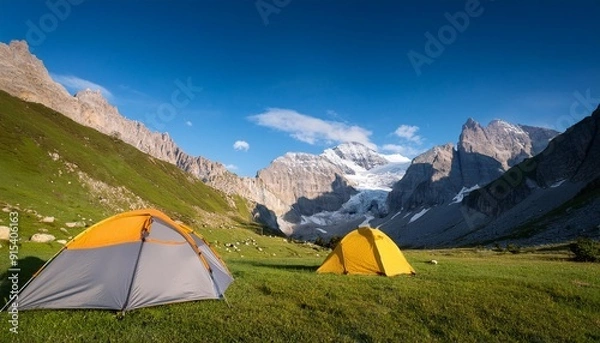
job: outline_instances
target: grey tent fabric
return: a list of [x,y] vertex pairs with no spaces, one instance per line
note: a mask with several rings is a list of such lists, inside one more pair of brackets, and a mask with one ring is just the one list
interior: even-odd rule
[[121,309],[124,305],[135,262],[131,257],[135,255],[141,246],[141,242],[136,243],[130,243],[99,249],[73,250],[63,250],[19,295],[18,306],[20,310],[40,308],[69,309],[83,308],[98,309]]

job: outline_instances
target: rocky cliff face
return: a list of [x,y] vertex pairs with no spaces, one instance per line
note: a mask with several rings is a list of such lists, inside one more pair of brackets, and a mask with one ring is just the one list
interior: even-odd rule
[[456,148],[449,144],[443,146],[435,147],[414,159],[405,176],[394,187],[388,198],[388,206],[393,213],[403,209],[408,210],[422,206],[433,206],[450,202],[461,190],[475,188],[486,184],[499,177],[511,167],[525,159],[536,154],[548,145],[549,140],[559,132],[547,129],[516,125],[498,120],[492,121],[487,127],[483,127],[473,119],[469,119],[464,125]]
[[388,196],[388,204],[390,211],[395,212],[403,210],[409,210],[421,206],[431,206],[442,203],[452,198],[461,189],[461,179],[460,175],[457,171],[459,167],[457,166],[456,153],[452,144],[448,144],[435,147],[416,157],[411,164],[402,180],[395,184],[393,189]]
[[356,192],[343,177],[344,173],[342,169],[321,156],[301,153],[289,153],[274,160],[269,166],[259,172],[257,178],[263,182],[272,193],[278,194],[280,199],[294,209],[286,215],[286,220],[293,222],[299,221],[298,215],[310,215],[324,211],[333,211],[338,209]]
[[457,147],[464,187],[471,187],[478,184],[482,185],[498,177],[511,167],[525,159],[535,155],[545,148],[550,140],[558,134],[555,130],[516,125],[498,120],[492,121],[486,128],[470,118],[463,127]]
[[595,181],[600,175],[600,107],[594,113],[552,140],[550,144],[539,155],[518,164],[488,185],[472,193],[463,200],[464,205],[488,216],[493,217],[505,212],[518,204],[533,193],[536,189],[558,187],[567,181],[574,183],[587,184]]
[[[503,134],[505,123],[496,123],[494,130],[486,130],[471,120],[467,123],[460,142],[463,147],[453,151],[453,162],[435,166],[435,161],[443,161],[451,149],[433,150],[416,159],[424,161],[424,165],[414,164],[410,167],[404,179],[399,182],[390,196],[395,203],[405,205],[401,215],[395,212],[375,222],[401,245],[417,247],[448,247],[466,245],[497,243],[501,244],[536,245],[563,242],[583,236],[600,238],[600,129],[600,108],[594,113],[545,144],[548,137],[555,133],[542,129],[520,126],[523,132],[518,132],[516,127],[506,129],[516,135],[504,138],[504,142],[513,139],[514,147],[498,141],[494,142],[494,135]],[[427,194],[427,188],[436,187],[435,175],[439,175],[438,182],[442,180],[455,188],[464,187],[452,200],[438,199]],[[486,157],[478,165],[485,167],[484,172],[467,170],[463,164],[466,159],[459,155],[471,153]],[[490,159],[500,168],[511,167],[497,178],[487,181],[494,170],[486,159]],[[475,187],[467,189],[463,180],[470,180],[472,185],[477,179],[486,181],[481,188]],[[417,172],[419,168],[434,172],[420,179]],[[474,143],[485,138],[491,141],[488,147],[480,148],[485,142]],[[540,152],[517,163],[519,157]],[[447,166],[451,166],[450,173],[443,172]],[[397,187],[403,184],[407,190]]]

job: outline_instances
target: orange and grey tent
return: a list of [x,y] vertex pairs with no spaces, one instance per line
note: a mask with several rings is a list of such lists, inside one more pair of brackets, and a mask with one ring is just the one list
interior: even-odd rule
[[415,274],[415,272],[402,253],[397,245],[383,232],[377,229],[363,227],[355,230],[347,234],[338,244],[325,260],[317,271],[319,273],[356,274],[394,276],[400,274]]
[[124,311],[143,307],[194,300],[223,298],[225,291],[233,279],[224,263],[204,239],[187,226],[177,223],[158,210],[136,210],[110,217],[88,228],[69,242],[31,278],[18,294],[18,306],[19,310],[38,309],[108,309]]

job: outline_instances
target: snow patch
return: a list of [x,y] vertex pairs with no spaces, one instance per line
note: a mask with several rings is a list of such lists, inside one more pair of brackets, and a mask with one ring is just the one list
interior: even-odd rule
[[316,228],[316,230],[324,234],[327,234],[327,231],[320,228]]
[[504,132],[511,132],[520,135],[526,135],[526,133],[520,126],[512,124],[502,120],[495,120],[490,123],[490,125],[494,125],[495,124],[501,127],[506,131]]
[[410,223],[411,223],[417,220],[424,215],[430,210],[430,208],[426,208],[417,213],[413,216],[411,218],[409,222]]
[[558,181],[552,185],[551,184],[551,188],[556,188],[562,185],[566,180],[567,179],[563,179],[563,180]]
[[402,162],[400,163],[391,163],[373,168],[369,170],[362,170],[354,169],[355,174],[345,175],[345,177],[355,183],[355,188],[358,190],[382,190],[388,192],[390,192],[394,184],[402,179],[410,163],[408,162]]
[[463,187],[452,200],[453,200],[449,205],[458,203],[462,202],[463,199],[465,195],[467,195],[471,192],[475,190],[480,188],[480,186],[476,184],[472,187],[469,188]]
[[392,220],[401,214],[401,212],[399,212],[395,214],[390,218],[390,222]]

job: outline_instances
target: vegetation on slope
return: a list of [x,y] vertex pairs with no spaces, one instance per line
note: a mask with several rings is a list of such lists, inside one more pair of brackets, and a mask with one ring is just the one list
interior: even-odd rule
[[24,235],[49,226],[39,224],[39,215],[56,217],[57,221],[48,227],[53,230],[67,222],[80,221],[85,218],[88,225],[121,211],[148,206],[159,208],[175,218],[192,224],[224,222],[230,218],[241,224],[249,222],[251,218],[244,199],[236,197],[230,197],[206,185],[171,164],[152,158],[118,139],[81,125],[62,115],[41,105],[22,101],[0,91],[0,194],[0,204],[9,204],[22,210]]

